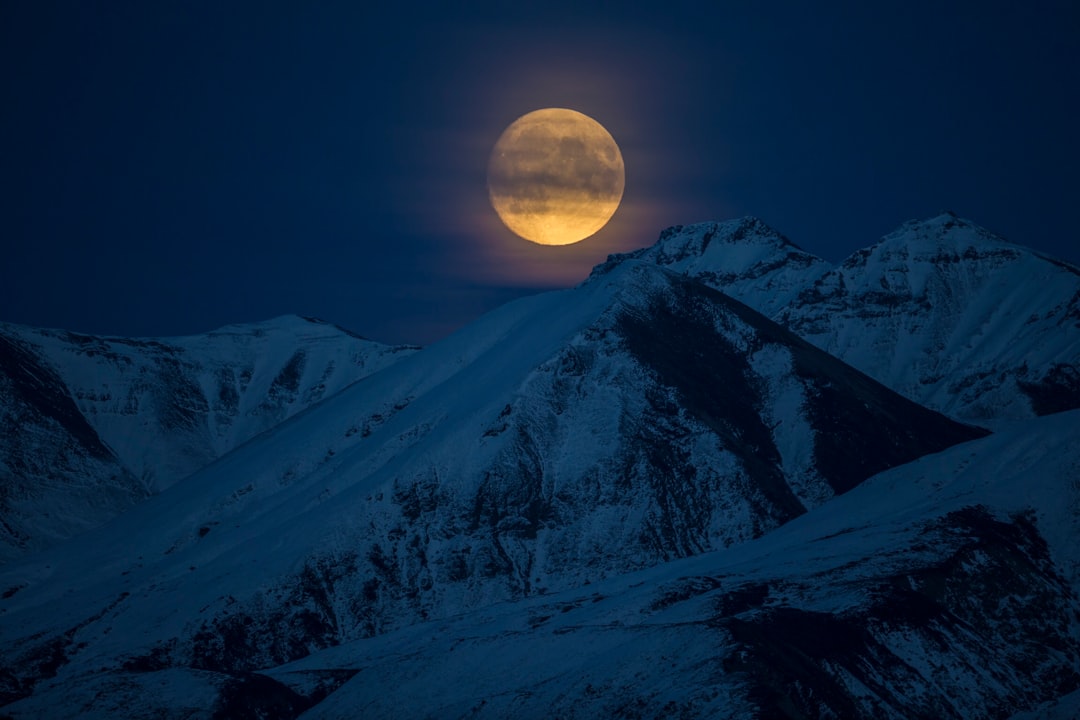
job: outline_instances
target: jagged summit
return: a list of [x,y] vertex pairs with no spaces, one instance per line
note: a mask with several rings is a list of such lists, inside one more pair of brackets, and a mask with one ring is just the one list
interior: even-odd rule
[[946,211],[938,215],[925,219],[907,221],[873,245],[855,252],[841,263],[841,267],[849,267],[862,263],[868,258],[876,256],[883,259],[912,259],[918,261],[934,263],[952,263],[976,260],[994,255],[998,256],[1017,257],[1023,253],[1036,254],[1028,249],[1010,242],[974,222],[960,217],[951,211]]
[[728,220],[704,222],[687,225],[674,225],[662,231],[656,244],[646,250],[645,256],[662,265],[670,265],[693,256],[708,256],[712,245],[711,252],[722,251],[722,246],[759,246],[768,248],[803,251],[782,234],[758,218],[749,216]]
[[[639,259],[651,261],[659,265],[684,269],[683,264],[692,263],[688,270],[700,269],[712,261],[720,261],[723,267],[734,271],[739,261],[751,268],[753,259],[767,253],[787,255],[791,253],[812,257],[779,232],[756,217],[748,216],[729,220],[704,222],[688,225],[673,225],[662,231],[654,245],[627,253],[609,255],[608,262],[616,262],[626,259]],[[743,251],[732,258],[731,253],[733,247]],[[745,253],[746,248],[758,248],[757,253]]]
[[602,273],[623,261],[636,260],[651,262],[678,273],[694,277],[725,293],[741,299],[752,296],[756,300],[750,305],[769,317],[790,302],[805,283],[805,276],[818,276],[830,267],[824,260],[804,251],[770,226],[755,217],[744,217],[726,221],[673,226],[663,231],[655,245],[629,253],[613,255],[593,273]]
[[936,409],[977,422],[998,418],[1018,418],[1080,407],[1080,383],[1077,366],[1080,347],[1080,271],[1066,263],[1044,257],[949,212],[925,220],[908,222],[871,247],[856,252],[835,268],[812,280],[775,318],[800,335],[907,396]]

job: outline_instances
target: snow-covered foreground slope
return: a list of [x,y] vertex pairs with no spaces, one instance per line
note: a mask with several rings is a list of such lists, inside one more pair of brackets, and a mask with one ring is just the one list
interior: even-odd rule
[[204,335],[158,339],[102,338],[67,332],[0,324],[0,411],[8,428],[0,440],[0,562],[95,526],[202,467],[247,440],[327,396],[416,350],[376,344],[328,324],[291,315],[263,323],[229,326]]
[[54,685],[79,684],[88,672],[182,668],[245,677],[243,673],[302,657],[315,650],[497,602],[600,582],[605,577],[753,538],[854,487],[874,473],[982,434],[903,399],[727,296],[649,263],[628,262],[599,270],[580,288],[527,298],[500,308],[457,334],[360,381],[238,448],[192,477],[73,543],[0,570],[0,684],[8,701]]
[[761,538],[733,548],[672,562],[555,596],[502,605],[323,651],[266,674],[306,695],[316,680],[351,678],[302,717],[458,717],[913,718],[999,718],[1055,701],[1080,686],[1080,468],[1080,411],[1043,418],[889,471]]
[[[1080,684],[1080,534],[1080,411],[1040,418],[886,472],[754,541],[591,583],[565,592],[490,606],[318,651],[299,661],[249,674],[167,666],[165,653],[131,658],[124,667],[75,658],[54,679],[41,681],[34,695],[2,708],[14,718],[60,717],[75,707],[86,717],[208,717],[257,710],[267,717],[346,718],[480,717],[887,718],[1070,718]],[[101,643],[97,622],[74,631],[72,639]],[[104,613],[115,635],[120,611],[127,598]]]
[[670,228],[653,247],[613,258],[614,263],[626,258],[648,260],[699,279],[752,306],[808,340],[910,398],[942,412],[974,422],[1026,417],[1080,407],[1080,269],[1005,241],[972,223],[948,213],[926,220],[909,222],[867,249],[855,253],[835,268],[805,252],[754,218]]

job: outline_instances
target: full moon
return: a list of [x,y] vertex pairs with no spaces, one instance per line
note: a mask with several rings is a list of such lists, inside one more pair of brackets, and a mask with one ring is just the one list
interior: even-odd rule
[[625,170],[622,155],[612,136],[602,125],[588,116],[570,109],[548,108],[531,112],[517,119],[500,136],[493,149],[488,163],[488,189],[492,206],[508,228],[523,238],[543,245],[565,245],[578,242],[596,233],[608,222],[620,204],[625,184]]

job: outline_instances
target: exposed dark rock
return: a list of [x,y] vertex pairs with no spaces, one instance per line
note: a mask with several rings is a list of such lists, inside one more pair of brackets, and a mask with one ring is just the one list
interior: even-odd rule
[[1037,381],[1018,380],[1017,384],[1030,399],[1034,412],[1040,416],[1080,408],[1080,371],[1077,366],[1064,364],[1055,364]]
[[[726,661],[726,671],[747,674],[750,696],[764,718],[840,717],[845,718],[1003,718],[1022,708],[1055,699],[1080,687],[1080,643],[1077,638],[1080,604],[1051,561],[1045,542],[1028,517],[1018,516],[1005,523],[978,506],[952,512],[926,528],[916,544],[937,549],[941,557],[925,565],[912,560],[912,569],[883,579],[865,581],[868,601],[841,613],[827,613],[786,605],[745,612],[755,604],[717,603],[717,625],[728,630],[741,647]],[[959,666],[971,687],[936,686],[926,674],[928,662],[931,672],[944,672],[944,662]],[[852,687],[863,687],[868,695],[852,694]]]
[[258,673],[245,673],[234,677],[222,687],[220,696],[212,716],[213,720],[293,720],[314,704],[313,700],[304,697],[274,679]]

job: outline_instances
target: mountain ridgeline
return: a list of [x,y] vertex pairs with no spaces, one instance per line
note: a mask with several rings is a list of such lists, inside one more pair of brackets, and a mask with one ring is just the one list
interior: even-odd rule
[[1009,242],[950,212],[927,220],[909,222],[870,247],[856,252],[836,267],[805,252],[759,220],[751,218],[667,229],[655,246],[608,260],[644,259],[696,279],[747,304],[821,348],[917,402],[968,422],[1017,419],[1080,407],[1080,290],[1080,269]]

